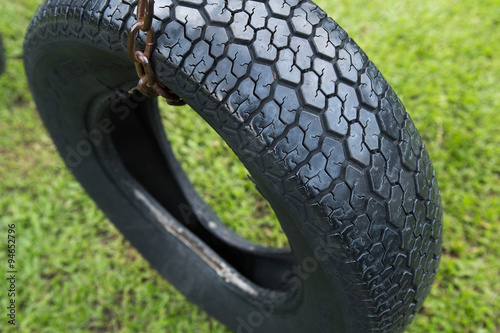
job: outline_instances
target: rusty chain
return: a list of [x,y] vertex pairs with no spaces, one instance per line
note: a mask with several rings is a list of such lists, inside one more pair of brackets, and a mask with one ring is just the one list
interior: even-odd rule
[[[185,105],[186,103],[179,97],[169,89],[156,79],[154,71],[150,59],[155,46],[155,32],[152,26],[152,22],[154,14],[154,0],[139,0],[137,8],[137,22],[133,24],[129,30],[127,47],[129,57],[134,61],[139,80],[137,88],[142,94],[152,98],[160,96],[164,97],[169,105]],[[136,42],[139,31],[146,32],[146,46],[144,51],[136,50]]]

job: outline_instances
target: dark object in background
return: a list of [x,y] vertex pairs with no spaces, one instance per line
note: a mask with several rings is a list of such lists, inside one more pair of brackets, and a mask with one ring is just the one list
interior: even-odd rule
[[2,37],[0,34],[0,75],[3,74],[3,73],[5,69],[6,59],[3,43]]

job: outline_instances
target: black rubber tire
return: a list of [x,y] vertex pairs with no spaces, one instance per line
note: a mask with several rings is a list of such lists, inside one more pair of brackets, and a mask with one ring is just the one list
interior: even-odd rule
[[159,120],[156,101],[124,93],[138,81],[132,63],[126,56],[127,29],[135,22],[134,0],[56,0],[42,4],[28,29],[24,51],[26,72],[40,115],[69,167],[101,209],[152,265],[187,297],[236,332],[403,332],[420,308],[433,283],[439,263],[441,247],[442,215],[439,192],[429,156],[414,125],[399,99],[365,54],[330,17],[310,1],[272,0],[265,2],[242,0],[183,0],[157,1],[154,24],[157,34],[157,46],[152,59],[158,79],[180,96],[220,134],[248,169],[257,187],[273,207],[290,242],[293,253],[256,246],[230,233],[197,195],[172,154]]
[[6,58],[5,49],[4,49],[2,36],[0,34],[0,76],[5,70],[6,62]]

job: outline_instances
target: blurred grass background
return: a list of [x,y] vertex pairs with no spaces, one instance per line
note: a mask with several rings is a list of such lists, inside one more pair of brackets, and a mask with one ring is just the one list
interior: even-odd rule
[[[445,213],[444,253],[437,281],[421,312],[408,332],[500,332],[500,139],[500,3],[496,0],[469,1],[435,0],[412,1],[408,0],[317,0],[318,4],[344,27],[376,64],[403,101],[427,145],[439,181]],[[5,245],[7,224],[15,223],[18,231],[17,265],[19,270],[17,283],[18,331],[26,332],[228,332],[225,328],[186,300],[171,286],[160,278],[112,226],[65,168],[39,118],[28,90],[22,64],[22,42],[25,29],[38,4],[38,0],[3,1],[0,13],[0,31],[3,35],[8,57],[7,71],[0,79],[0,242]],[[227,223],[244,235],[264,243],[283,246],[286,242],[266,204],[255,194],[243,168],[232,157],[224,155],[227,150],[222,142],[187,108],[174,109],[164,106],[165,123],[177,154],[190,171],[190,176]],[[7,286],[3,277],[0,286],[0,308],[5,310]],[[0,254],[0,271],[6,271],[6,251],[3,245]],[[5,326],[6,317],[1,310],[0,332]]]

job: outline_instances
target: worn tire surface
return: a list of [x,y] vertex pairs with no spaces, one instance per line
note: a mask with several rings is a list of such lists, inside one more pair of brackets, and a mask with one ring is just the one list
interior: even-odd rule
[[[154,26],[157,32],[157,45],[152,59],[158,79],[180,96],[218,132],[249,170],[257,187],[277,212],[298,263],[305,258],[316,258],[320,267],[310,274],[323,277],[304,279],[307,311],[284,315],[278,320],[278,310],[260,325],[251,325],[252,331],[317,332],[321,331],[350,332],[403,332],[420,308],[433,283],[440,260],[442,217],[439,191],[429,156],[413,123],[399,99],[375,66],[344,30],[311,1],[285,0],[256,1],[242,0],[165,0],[156,3]],[[40,113],[63,157],[67,156],[67,147],[75,145],[83,138],[80,130],[94,97],[135,81],[132,63],[126,59],[126,31],[135,21],[135,2],[131,0],[49,0],[40,7],[29,28],[25,43],[25,64],[31,87]],[[253,307],[242,297],[235,301],[217,284],[215,291],[221,295],[218,303],[198,295],[207,292],[203,285],[189,288],[175,283],[177,277],[167,265],[157,263],[140,237],[147,237],[147,233],[129,233],[128,219],[142,219],[130,213],[127,218],[116,211],[131,205],[124,199],[111,199],[108,194],[116,183],[108,180],[99,167],[97,148],[73,171],[88,192],[118,227],[157,269],[189,298],[232,329],[244,332],[240,322]]]

